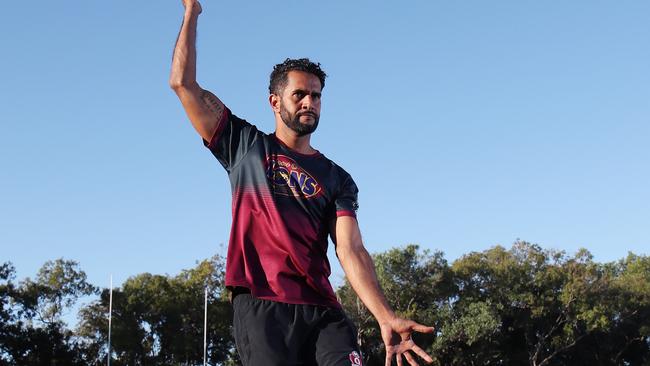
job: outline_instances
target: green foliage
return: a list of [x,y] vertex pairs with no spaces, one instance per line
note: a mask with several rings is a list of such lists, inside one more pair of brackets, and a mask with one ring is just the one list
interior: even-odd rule
[[[379,282],[398,314],[437,328],[436,334],[414,336],[415,341],[434,357],[434,365],[650,365],[650,258],[630,253],[626,258],[610,263],[596,263],[587,249],[570,256],[561,251],[544,250],[537,245],[517,240],[510,249],[497,246],[485,251],[469,253],[449,265],[441,252],[428,252],[413,244],[373,255]],[[203,357],[203,312],[204,290],[208,288],[208,358],[210,365],[238,365],[231,333],[231,309],[224,286],[224,260],[216,256],[174,276],[144,273],[133,276],[113,290],[112,339],[112,365],[200,365]],[[100,290],[89,284],[76,262],[60,259],[46,262],[34,280],[15,281],[15,269],[11,263],[0,264],[0,365],[104,365],[107,358],[109,288]],[[337,292],[339,299],[358,328],[357,336],[367,365],[384,365],[384,354],[379,329],[373,318],[346,282]],[[73,331],[61,320],[62,314],[82,296],[99,296],[80,310],[81,325]]]
[[40,268],[35,281],[28,279],[22,284],[23,290],[25,294],[35,300],[36,309],[40,320],[46,323],[50,324],[61,321],[62,312],[74,305],[79,298],[83,296],[88,296],[97,293],[97,288],[87,282],[87,278],[85,272],[81,271],[77,262],[69,260],[58,259],[54,261],[48,261]]
[[35,281],[28,279],[19,284],[14,284],[15,268],[9,263],[4,263],[0,268],[0,321],[0,365],[85,365],[80,355],[82,346],[75,338],[73,334],[60,319],[62,312],[73,305],[79,297],[94,293],[94,287],[87,283],[85,273],[79,269],[77,262],[60,259],[47,262],[41,269]]
[[445,348],[454,343],[460,343],[469,346],[496,334],[499,329],[500,324],[498,316],[489,302],[476,302],[470,304],[465,313],[458,314],[454,314],[448,309],[441,309],[444,320],[451,320],[444,322],[440,330],[440,334],[434,344],[435,353],[443,352]]
[[[156,275],[145,273],[129,278],[122,287],[113,290],[112,344],[111,355],[114,365],[146,365],[150,364],[171,365],[195,365],[202,364],[203,352],[204,290],[208,288],[208,359],[212,364],[222,363],[231,358],[234,346],[230,336],[231,308],[225,296],[225,289],[223,283],[223,260],[216,256],[208,260],[202,261],[194,268],[182,272],[175,277]],[[109,300],[109,289],[104,289],[100,299],[81,310],[82,321],[78,332],[90,345],[86,357],[90,364],[102,364],[107,358],[107,319]]]
[[[413,245],[374,255],[377,274],[391,304],[402,314],[438,328],[435,337],[417,340],[433,355],[435,365],[498,365],[525,364],[537,366],[548,365],[598,364],[607,365],[642,365],[650,362],[650,258],[631,254],[620,262],[603,264],[595,263],[590,253],[583,249],[571,257],[562,251],[544,250],[537,245],[517,240],[509,250],[498,246],[482,252],[469,253],[448,266],[439,252],[432,256]],[[376,324],[346,283],[338,292],[342,302],[360,327],[359,335],[366,364],[378,365],[383,363],[383,349]]]

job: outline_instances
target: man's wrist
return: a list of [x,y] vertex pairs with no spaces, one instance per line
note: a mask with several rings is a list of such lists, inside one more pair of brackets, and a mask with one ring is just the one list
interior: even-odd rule
[[396,314],[391,310],[387,310],[382,313],[383,314],[378,314],[378,316],[376,317],[378,324],[382,325],[384,324],[388,325],[389,324],[397,318]]
[[185,17],[198,17],[198,16],[200,13],[199,6],[198,6],[194,4],[191,4],[185,7]]

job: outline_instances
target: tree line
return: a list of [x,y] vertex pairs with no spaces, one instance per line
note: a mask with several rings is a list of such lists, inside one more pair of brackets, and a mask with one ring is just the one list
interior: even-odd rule
[[[480,252],[470,252],[449,264],[441,252],[424,250],[413,244],[373,255],[379,280],[389,301],[400,315],[437,327],[434,334],[413,336],[433,356],[435,365],[650,365],[650,257],[631,253],[625,258],[610,263],[599,263],[584,249],[573,255],[517,240],[509,249],[499,246]],[[216,255],[175,276],[144,273],[131,277],[113,291],[111,347],[111,365],[203,365],[204,290],[208,288],[208,364],[213,365],[239,365],[231,330],[231,309],[224,284],[224,258]],[[0,263],[0,365],[105,365],[107,360],[109,289],[91,285],[77,262],[60,259],[46,262],[33,279],[16,280],[15,269],[10,262]],[[336,292],[340,301],[357,327],[357,336],[366,365],[384,365],[383,345],[378,326],[346,281]],[[65,313],[77,308],[79,322],[72,328],[63,319]],[[91,300],[79,308],[73,307],[81,298]]]

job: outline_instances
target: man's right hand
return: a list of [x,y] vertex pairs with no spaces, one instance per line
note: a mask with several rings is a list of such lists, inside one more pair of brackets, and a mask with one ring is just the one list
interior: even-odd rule
[[183,6],[184,6],[186,10],[191,10],[194,15],[198,15],[202,12],[202,8],[200,3],[196,0],[182,0]]

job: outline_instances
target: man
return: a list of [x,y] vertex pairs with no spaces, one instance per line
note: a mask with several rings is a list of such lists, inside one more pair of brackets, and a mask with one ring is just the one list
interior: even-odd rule
[[386,365],[390,365],[394,355],[398,365],[402,365],[404,357],[412,365],[417,365],[414,354],[431,363],[431,358],[410,339],[412,331],[431,333],[434,329],[397,317],[388,304],[378,284],[372,260],[363,245],[356,218],[357,189],[350,175],[311,146],[310,137],[318,126],[325,75],[320,66],[306,59],[290,60],[276,66],[271,75],[269,102],[275,117],[276,129],[274,134],[268,135],[231,113],[216,96],[200,87],[196,80],[196,28],[201,6],[197,0],[182,0],[185,8],[184,19],[174,51],[170,84],[180,99],[190,120],[206,145],[228,172],[233,192],[233,221],[226,265],[226,284],[231,292],[234,311],[234,334],[238,351],[244,365],[361,365],[353,328],[337,300],[329,280],[330,269],[326,254],[328,233],[336,246],[336,254],[354,290],[378,321],[386,348]]

